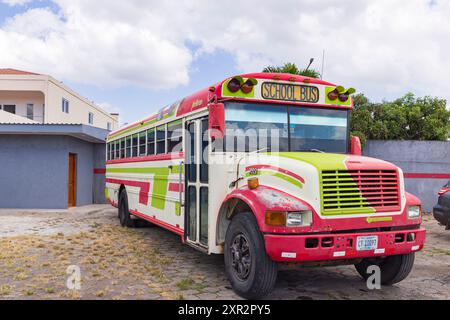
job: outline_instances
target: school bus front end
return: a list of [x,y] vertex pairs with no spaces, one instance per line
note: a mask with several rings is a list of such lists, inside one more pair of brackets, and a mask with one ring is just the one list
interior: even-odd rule
[[[227,217],[229,224],[225,236],[221,238],[219,229],[218,242],[223,243],[227,274],[235,290],[244,297],[256,298],[268,293],[275,283],[277,263],[290,262],[324,265],[354,264],[358,273],[366,280],[369,276],[370,265],[380,267],[382,285],[388,285],[400,282],[408,276],[413,267],[415,253],[423,249],[427,232],[422,227],[422,210],[420,200],[405,191],[403,173],[399,167],[385,161],[361,156],[360,150],[352,150],[349,129],[349,116],[354,102],[348,97],[356,91],[325,83],[311,83],[312,79],[294,79],[286,75],[261,77],[251,74],[229,80],[222,85],[221,95],[231,98],[218,105],[224,119],[224,154],[237,152],[235,171],[231,170],[228,177],[229,191],[220,209],[219,217]],[[251,86],[254,90],[241,90],[246,86]]]
[[414,253],[422,249],[425,241],[425,230],[420,227],[422,221],[420,200],[405,191],[402,172],[398,167],[386,162],[366,157],[347,155],[292,152],[262,155],[252,159],[245,169],[245,176],[251,182],[257,181],[258,187],[242,186],[243,190],[253,193],[262,205],[259,209],[258,220],[263,233],[266,251],[273,261],[286,262],[294,262],[346,260],[381,257]]

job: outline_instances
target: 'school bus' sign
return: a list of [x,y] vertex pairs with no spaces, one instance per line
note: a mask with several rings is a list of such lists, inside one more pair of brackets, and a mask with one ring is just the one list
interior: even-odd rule
[[289,101],[298,102],[315,103],[319,102],[320,95],[318,87],[301,85],[280,83],[270,82],[264,82],[262,85],[262,98],[270,100]]

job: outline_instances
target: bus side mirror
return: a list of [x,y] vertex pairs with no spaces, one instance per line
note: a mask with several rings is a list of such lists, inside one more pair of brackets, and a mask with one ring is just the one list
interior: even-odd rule
[[220,103],[216,104],[211,104],[209,107],[209,129],[211,136],[212,139],[223,139],[225,132],[225,108],[223,103]]
[[360,138],[356,136],[352,136],[351,139],[351,150],[350,150],[352,155],[362,156],[362,150]]

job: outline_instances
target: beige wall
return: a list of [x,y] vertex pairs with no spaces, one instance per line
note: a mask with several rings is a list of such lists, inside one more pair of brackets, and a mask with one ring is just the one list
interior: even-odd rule
[[32,103],[33,107],[33,116],[32,120],[42,123],[44,123],[44,113],[45,97],[42,92],[34,91],[0,91],[0,108],[3,108],[4,105],[15,105],[16,109],[16,115],[23,117],[27,117],[27,105]]
[[[83,124],[89,125],[89,112],[94,113],[94,119],[93,126],[105,129],[107,129],[110,122],[113,131],[118,128],[118,119],[79,95],[63,84],[49,76],[31,75],[0,75],[0,104],[3,104],[2,96],[5,102],[9,101],[18,103],[16,111],[18,115],[26,116],[26,104],[35,101],[39,115],[44,115],[44,123],[60,123]],[[69,101],[69,114],[62,112],[62,102],[63,98]],[[44,109],[38,109],[44,104]],[[32,101],[32,97],[38,98]],[[15,97],[14,93],[18,94]],[[42,96],[44,101],[42,102]]]

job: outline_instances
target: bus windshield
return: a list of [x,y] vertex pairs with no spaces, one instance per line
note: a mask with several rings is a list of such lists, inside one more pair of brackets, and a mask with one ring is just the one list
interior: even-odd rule
[[227,152],[250,152],[260,150],[266,150],[272,152],[308,152],[347,153],[349,136],[348,129],[348,123],[349,111],[336,109],[322,109],[315,107],[291,106],[271,104],[243,103],[227,102],[225,108],[226,131],[224,147]]

